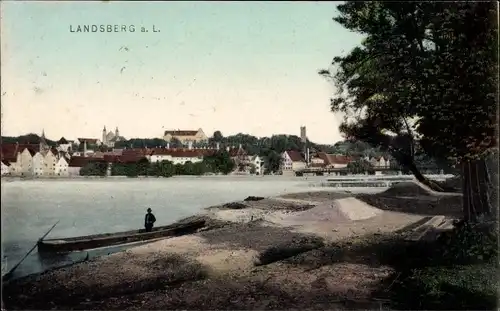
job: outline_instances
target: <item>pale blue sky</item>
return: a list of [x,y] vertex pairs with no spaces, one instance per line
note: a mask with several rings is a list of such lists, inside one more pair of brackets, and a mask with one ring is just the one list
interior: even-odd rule
[[[2,1],[2,135],[17,135],[28,132],[40,133],[43,128],[49,138],[100,137],[103,125],[112,130],[117,126],[125,137],[160,137],[165,129],[202,129],[210,136],[216,129],[227,135],[241,132],[260,136],[283,133],[299,135],[300,125],[306,125],[310,140],[330,144],[340,139],[337,128],[339,120],[329,110],[329,99],[333,87],[316,73],[318,69],[328,67],[333,57],[351,49],[360,42],[360,36],[349,32],[332,21],[338,2],[84,2]],[[135,25],[135,33],[72,33],[69,29],[88,24]],[[148,33],[139,32],[141,26],[148,28]],[[160,32],[152,32],[153,24]]]

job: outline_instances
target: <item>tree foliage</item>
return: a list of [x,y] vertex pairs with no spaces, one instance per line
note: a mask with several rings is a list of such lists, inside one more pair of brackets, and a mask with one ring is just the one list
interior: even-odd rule
[[218,173],[227,174],[231,172],[235,169],[235,164],[228,153],[227,151],[221,150],[215,154],[204,158],[205,165],[207,166],[207,169],[214,173]]
[[496,56],[498,46],[495,2],[358,2],[350,1],[338,6],[340,15],[333,19],[347,29],[366,35],[363,42],[346,56],[335,57],[332,64],[336,71],[323,70],[319,73],[334,81],[338,91],[331,100],[331,111],[344,113],[346,117],[340,129],[346,136],[362,140],[391,152],[398,162],[409,168],[422,181],[426,181],[415,166],[414,159],[415,144],[418,143],[426,154],[441,161],[463,163],[473,160],[480,160],[496,146],[496,111],[495,98],[497,83],[496,74],[498,70]]
[[[1,139],[1,143],[4,144],[20,143],[21,144],[36,144],[40,143],[40,136],[36,134],[32,133],[15,137],[9,136],[2,136]],[[54,147],[58,144],[54,141],[46,138],[45,140],[48,145],[52,147]]]
[[371,163],[364,159],[358,159],[358,160],[348,163],[347,168],[351,174],[362,174],[367,173],[371,175],[376,173]]
[[[331,100],[331,111],[346,113],[351,122],[347,118],[341,128],[346,134],[363,138],[377,145],[392,145],[388,132],[406,136],[409,142],[417,133],[426,152],[436,157],[458,159],[476,157],[494,145],[496,118],[495,94],[496,88],[496,11],[493,3],[479,3],[417,2],[403,3],[381,2],[348,2],[338,7],[341,14],[333,19],[346,28],[366,35],[362,45],[355,48],[346,57],[335,57],[332,64],[338,68],[334,74],[323,69],[320,73],[332,78],[339,91]],[[412,127],[409,119],[416,120]]]
[[95,161],[97,162],[90,162],[83,166],[80,170],[79,174],[82,176],[106,176],[107,170],[107,163],[103,162],[99,162]]

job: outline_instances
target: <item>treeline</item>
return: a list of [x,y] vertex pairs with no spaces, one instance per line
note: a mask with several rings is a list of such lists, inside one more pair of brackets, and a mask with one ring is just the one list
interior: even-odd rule
[[[219,174],[228,174],[234,170],[235,164],[227,152],[222,151],[212,156],[205,157],[203,161],[194,163],[189,161],[184,164],[175,164],[170,161],[164,161],[151,163],[145,158],[136,162],[126,163],[113,163],[111,167],[111,176],[126,176],[130,177],[145,176],[170,177],[177,175],[203,175],[208,173]],[[108,165],[104,162],[90,162],[80,169],[80,176],[107,176]]]
[[[1,136],[1,143],[4,144],[13,144],[17,143],[24,144],[39,144],[40,142],[40,136],[36,134],[30,133],[29,134],[18,136],[17,137],[11,136]],[[57,142],[46,138],[46,142],[49,146],[53,147],[57,147]]]

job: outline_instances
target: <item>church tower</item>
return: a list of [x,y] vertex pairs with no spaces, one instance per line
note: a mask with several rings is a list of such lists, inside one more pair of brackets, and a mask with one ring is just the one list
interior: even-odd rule
[[118,127],[116,127],[115,132],[115,137],[118,138],[119,136],[119,131]]
[[39,146],[39,152],[43,154],[47,151],[50,150],[50,146],[47,144],[45,136],[44,129],[43,129],[40,137]]
[[107,144],[106,137],[106,127],[105,125],[102,131],[102,144],[106,145]]

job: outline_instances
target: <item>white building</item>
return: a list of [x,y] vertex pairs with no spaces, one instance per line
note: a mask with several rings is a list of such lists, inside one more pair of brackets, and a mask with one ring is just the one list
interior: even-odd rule
[[37,152],[32,158],[32,170],[31,175],[34,176],[43,176],[44,174],[45,169],[44,156],[39,152]]
[[265,170],[265,161],[259,156],[257,155],[252,157],[251,162],[255,167],[255,174],[259,175],[263,175]]
[[79,156],[73,156],[70,160],[68,164],[68,175],[71,176],[79,176],[80,174],[80,169],[88,163],[91,158]]
[[[55,166],[54,174],[57,176],[62,176],[66,177],[69,176],[69,160],[64,157],[60,157]],[[79,175],[79,170],[78,173]]]
[[146,158],[152,163],[167,161],[173,162],[173,158],[171,154],[172,150],[167,149],[163,148],[155,148],[150,154],[146,155]]
[[203,156],[201,153],[190,150],[174,150],[176,151],[171,154],[173,164],[184,164],[187,162],[195,163],[204,161],[203,160]]
[[295,172],[296,171],[306,168],[306,163],[304,158],[300,152],[291,150],[292,151],[287,151],[283,152],[281,156],[282,160],[281,166],[281,170],[283,174],[291,174]]
[[28,148],[24,148],[22,151],[17,154],[17,157],[15,167],[15,175],[22,176],[32,176],[33,172],[33,156],[37,153],[33,150]]
[[55,174],[55,167],[58,160],[57,155],[54,150],[50,150],[44,154],[44,168],[43,175],[46,176],[54,176]]
[[58,144],[57,149],[59,151],[65,152],[69,152],[71,150],[72,146],[71,142],[67,140],[63,137],[61,137],[61,139],[56,143]]

